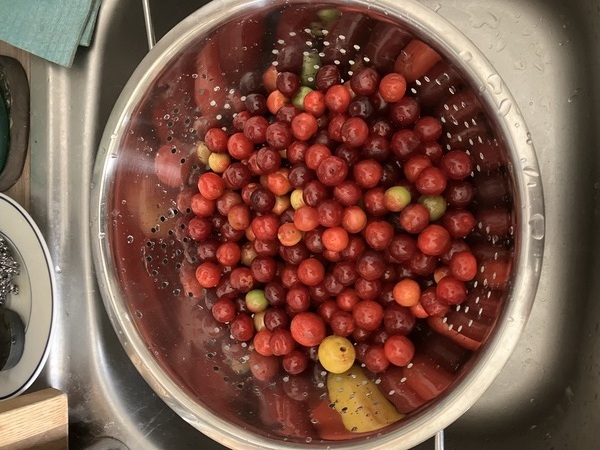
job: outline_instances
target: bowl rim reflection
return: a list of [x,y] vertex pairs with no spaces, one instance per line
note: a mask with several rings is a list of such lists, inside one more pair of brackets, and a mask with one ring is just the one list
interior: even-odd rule
[[[516,347],[532,307],[540,275],[544,241],[544,201],[537,159],[526,125],[514,99],[484,55],[463,33],[434,11],[414,0],[377,0],[333,0],[322,4],[357,7],[391,20],[395,20],[432,45],[457,67],[470,85],[478,87],[480,98],[499,136],[503,138],[509,157],[508,170],[513,189],[517,228],[515,234],[514,277],[504,309],[490,337],[474,357],[470,370],[432,404],[414,415],[404,425],[368,439],[370,449],[410,448],[424,441],[456,420],[474,404],[496,378]],[[254,449],[305,448],[309,445],[263,437],[224,420],[197,402],[166,374],[142,338],[131,316],[112,265],[113,251],[108,235],[111,224],[108,198],[115,173],[121,138],[136,107],[142,100],[160,72],[188,46],[233,17],[269,7],[307,3],[301,0],[220,0],[210,2],[175,26],[146,56],[132,75],[117,101],[106,125],[95,164],[91,194],[91,241],[98,283],[108,315],[126,352],[140,373],[158,395],[180,416],[204,434],[228,447]],[[364,439],[341,442],[327,442],[331,449],[364,449]]]

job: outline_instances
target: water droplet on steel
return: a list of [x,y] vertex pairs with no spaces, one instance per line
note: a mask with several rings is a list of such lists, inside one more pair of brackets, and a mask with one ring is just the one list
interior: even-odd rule
[[460,52],[459,55],[464,61],[468,61],[472,60],[472,56],[471,52],[464,50]]
[[525,166],[522,170],[523,173],[531,177],[535,177],[536,178],[540,176],[540,175],[539,171],[535,168],[530,166],[526,167]]
[[529,222],[532,237],[537,240],[540,240],[544,238],[545,230],[545,222],[543,214],[535,213],[532,217]]
[[498,94],[502,93],[503,89],[502,82],[502,80],[498,74],[491,74],[487,79],[488,84],[492,87],[492,89],[493,93]]
[[513,66],[515,70],[523,70],[526,68],[526,64],[524,60],[522,59],[518,59],[514,61]]
[[503,99],[500,103],[498,107],[498,113],[501,117],[505,117],[509,112],[512,106],[512,102],[508,99]]
[[575,90],[571,96],[569,97],[567,101],[570,103],[572,103],[577,99],[578,95],[581,90],[581,89],[577,88],[579,89],[575,89]]

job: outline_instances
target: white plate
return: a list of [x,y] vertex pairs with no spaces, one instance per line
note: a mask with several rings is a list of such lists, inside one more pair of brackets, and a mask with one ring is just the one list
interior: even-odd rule
[[19,292],[15,295],[9,294],[5,306],[19,314],[25,327],[25,341],[23,354],[20,360],[13,368],[0,372],[0,401],[15,396],[26,390],[35,380],[44,366],[48,353],[54,313],[54,292],[55,284],[53,268],[48,248],[39,229],[27,212],[18,203],[0,192],[0,235],[5,239],[13,257],[19,264],[20,274],[13,278],[13,283],[18,286]]

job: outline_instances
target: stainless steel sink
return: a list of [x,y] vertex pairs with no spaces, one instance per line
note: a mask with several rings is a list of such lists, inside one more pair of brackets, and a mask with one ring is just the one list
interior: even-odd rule
[[[600,172],[594,144],[600,141],[599,114],[600,92],[593,80],[600,79],[600,6],[596,0],[576,0],[568,4],[559,0],[442,0],[421,0],[472,38],[495,66],[519,104],[537,151],[546,198],[546,248],[541,282],[530,320],[513,357],[487,393],[459,420],[446,431],[446,449],[507,449],[594,448],[600,435],[600,304],[595,297],[599,284],[598,243],[593,234],[598,225]],[[131,73],[147,51],[141,1],[104,0],[91,49],[79,51],[74,67],[67,70],[36,59],[32,64],[32,156],[31,212],[43,231],[53,257],[58,285],[58,314],[52,350],[44,371],[33,389],[50,384],[69,393],[71,447],[77,448],[221,448],[187,424],[153,393],[127,357],[107,317],[96,283],[90,248],[89,193],[93,163],[106,120],[115,101]],[[157,38],[200,5],[198,1],[179,0],[171,2],[153,2],[152,9]],[[434,448],[431,440],[418,448]]]

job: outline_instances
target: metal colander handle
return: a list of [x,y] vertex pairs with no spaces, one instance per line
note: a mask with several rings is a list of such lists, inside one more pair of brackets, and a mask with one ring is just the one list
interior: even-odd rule
[[144,19],[146,31],[147,39],[149,50],[153,48],[156,42],[155,33],[151,13],[151,9],[149,0],[142,0]]
[[435,450],[444,450],[444,430],[443,429],[439,431],[438,431],[435,436]]

